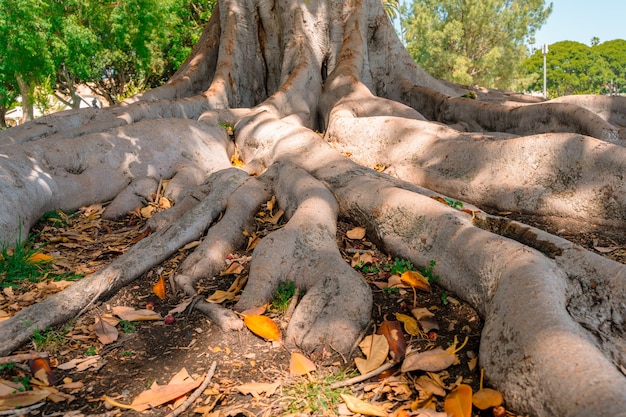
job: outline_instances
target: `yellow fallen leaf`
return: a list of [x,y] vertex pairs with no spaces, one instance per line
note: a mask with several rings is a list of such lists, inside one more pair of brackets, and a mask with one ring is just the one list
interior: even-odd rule
[[294,351],[291,355],[290,360],[290,374],[292,377],[297,376],[308,374],[316,369],[315,363],[302,354]]
[[444,404],[444,411],[452,417],[471,417],[472,401],[472,389],[469,385],[461,384],[447,395]]
[[351,395],[345,394],[340,394],[345,403],[347,407],[351,412],[371,416],[387,417],[387,413],[381,408],[373,405],[357,398]]
[[359,240],[365,237],[366,233],[366,229],[362,227],[356,227],[346,232],[346,236],[350,239],[357,240]]
[[282,338],[281,332],[278,326],[273,320],[266,316],[258,315],[246,315],[243,320],[248,329],[257,335],[263,338],[268,340],[280,342]]
[[415,336],[420,335],[420,331],[418,323],[413,317],[400,313],[396,313],[396,319],[403,323],[405,331],[410,335]]
[[166,296],[166,290],[165,283],[163,275],[160,275],[160,276],[156,284],[154,284],[153,289],[154,294],[161,300],[165,300]]

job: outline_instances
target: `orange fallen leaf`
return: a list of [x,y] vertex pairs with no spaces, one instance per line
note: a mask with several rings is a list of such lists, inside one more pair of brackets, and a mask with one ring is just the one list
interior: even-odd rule
[[273,320],[266,316],[258,315],[246,315],[243,319],[245,324],[252,332],[261,337],[268,340],[280,342],[282,338],[281,332],[278,326]]
[[389,321],[385,320],[378,329],[378,333],[384,336],[387,340],[389,347],[391,356],[394,361],[399,362],[404,359],[406,351],[406,340],[403,333],[401,323],[398,321]]
[[154,294],[162,300],[165,300],[166,296],[166,292],[165,283],[163,275],[160,275],[159,279],[155,285],[154,283],[153,290]]
[[46,262],[50,262],[54,259],[52,256],[44,254],[37,252],[28,257],[28,262],[35,264],[38,263]]
[[493,389],[487,388],[483,388],[484,369],[481,369],[480,385],[480,389],[473,395],[472,400],[473,405],[481,410],[485,410],[492,407],[496,407],[501,405],[503,401],[503,395],[498,391]]
[[444,411],[452,417],[471,417],[472,401],[472,389],[469,385],[461,384],[447,395],[444,404]]
[[149,389],[142,392],[135,398],[131,404],[126,404],[120,403],[106,396],[102,397],[105,401],[120,408],[131,409],[137,411],[144,411],[176,399],[196,388],[203,382],[204,378],[202,377],[194,380],[178,384],[171,384],[160,386],[155,384]]
[[292,377],[297,376],[308,375],[316,369],[316,366],[313,361],[312,361],[302,354],[294,351],[291,355],[290,362],[290,374]]
[[49,359],[47,358],[36,358],[28,361],[29,367],[33,376],[47,385],[56,385],[56,378],[52,372]]

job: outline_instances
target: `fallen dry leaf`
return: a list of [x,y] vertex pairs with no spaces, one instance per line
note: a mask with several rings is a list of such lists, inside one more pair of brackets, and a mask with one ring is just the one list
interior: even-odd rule
[[276,390],[280,385],[280,382],[270,383],[256,383],[248,383],[235,387],[238,391],[244,395],[250,394],[257,398],[263,393],[269,396],[273,395]]
[[125,306],[116,306],[112,308],[112,313],[118,316],[121,320],[136,321],[162,320],[162,318],[159,313],[152,310],[143,309],[137,310],[131,307]]
[[345,394],[340,394],[346,405],[349,410],[354,413],[359,413],[364,415],[371,416],[387,417],[387,413],[381,408],[373,405],[357,398],[351,395]]
[[51,394],[50,390],[46,388],[39,389],[0,396],[0,411],[11,410],[16,408],[29,406],[43,400]]
[[420,370],[431,372],[438,372],[447,368],[457,361],[456,355],[452,352],[438,348],[423,352],[415,352],[408,355],[403,362],[401,368],[401,372],[406,372]]
[[186,394],[199,386],[204,381],[204,376],[195,380],[177,384],[171,384],[160,386],[154,383],[150,389],[144,391],[137,396],[130,405],[120,403],[106,396],[103,398],[108,402],[116,406],[137,411],[144,411],[149,409],[166,403],[176,399]]
[[401,323],[398,321],[390,321],[384,320],[377,332],[385,337],[388,343],[391,357],[394,361],[399,362],[404,359],[406,351],[406,340],[403,332]]
[[220,276],[222,276],[234,274],[241,274],[242,271],[243,273],[244,268],[242,265],[237,262],[231,262],[228,266],[224,271],[220,272]]
[[461,384],[447,395],[444,402],[444,411],[451,417],[471,417],[472,401],[472,389],[469,385]]
[[482,388],[475,393],[472,398],[472,402],[474,406],[481,410],[485,410],[489,408],[498,406],[502,404],[503,400],[502,394],[498,391],[493,389],[487,388]]
[[355,240],[359,240],[365,237],[366,233],[366,229],[362,227],[356,227],[346,232],[346,236],[350,239]]
[[246,315],[243,320],[248,329],[257,335],[263,338],[268,340],[280,342],[282,338],[281,332],[278,326],[273,320],[266,316],[258,315]]
[[355,364],[362,375],[374,370],[381,366],[386,360],[389,353],[389,345],[385,336],[378,334],[374,334],[365,337],[359,346],[366,357],[366,359],[360,358],[355,358]]
[[118,339],[119,335],[118,330],[112,325],[106,321],[102,319],[98,318],[94,325],[94,332],[100,342],[104,345],[109,344],[114,342]]
[[315,363],[308,358],[302,354],[295,351],[291,353],[290,362],[290,374],[292,377],[297,376],[308,375],[316,369]]

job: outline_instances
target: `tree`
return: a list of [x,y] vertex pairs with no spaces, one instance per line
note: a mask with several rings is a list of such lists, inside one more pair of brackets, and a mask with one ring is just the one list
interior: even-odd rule
[[33,109],[33,95],[37,85],[45,80],[47,76],[53,72],[54,63],[52,55],[48,47],[50,22],[45,17],[46,3],[40,0],[0,0],[0,43],[3,47],[0,68],[2,72],[0,79],[3,83],[5,91],[18,91],[22,97],[22,104],[25,120],[32,120],[34,116]]
[[465,85],[476,85],[499,88],[515,88],[521,75],[522,63],[527,56],[526,43],[543,24],[551,13],[552,5],[545,7],[545,0],[491,0],[487,1],[469,0],[450,0],[444,1],[421,0],[413,2],[411,15],[402,20],[407,48],[417,63],[434,76]]
[[[599,94],[604,87],[617,76],[612,69],[619,74],[623,69],[611,66],[599,51],[603,51],[605,55],[613,50],[611,46],[599,49],[601,46],[590,47],[581,43],[570,41],[561,41],[549,46],[549,53],[547,57],[547,86],[548,96],[553,98],[566,95],[583,94]],[[528,72],[538,74],[543,72],[543,56],[541,51],[536,51],[525,63]],[[533,83],[527,86],[528,89],[537,91],[543,89],[543,79],[538,79]],[[620,61],[618,51],[613,62],[619,65]]]
[[[37,329],[72,318],[95,300],[106,297],[191,241],[204,239],[182,265],[174,281],[188,296],[196,295],[195,281],[221,271],[227,254],[244,242],[243,230],[251,230],[257,208],[274,194],[288,221],[255,246],[247,287],[235,307],[239,311],[266,303],[280,281],[294,281],[304,292],[286,332],[286,345],[312,351],[327,345],[347,353],[369,320],[372,302],[369,288],[341,258],[334,239],[339,215],[367,228],[368,234],[390,253],[420,266],[436,259],[440,284],[472,303],[485,320],[479,359],[490,382],[503,391],[510,406],[538,417],[604,415],[623,417],[626,409],[625,340],[626,266],[606,259],[540,229],[482,212],[472,205],[566,219],[580,229],[585,226],[623,228],[626,221],[624,125],[620,118],[626,107],[623,97],[596,97],[579,103],[527,102],[521,97],[476,91],[477,100],[461,97],[467,90],[433,78],[416,65],[395,34],[380,1],[276,1],[232,0],[220,2],[188,60],[167,83],[107,109],[69,110],[0,133],[4,184],[0,189],[0,241],[16,242],[46,210],[110,201],[104,214],[113,219],[146,202],[164,178],[169,180],[165,193],[176,205],[151,221],[151,234],[105,268],[0,323],[0,355],[17,348]],[[242,323],[232,311],[201,301],[194,305],[225,330],[241,328]],[[464,212],[431,198],[443,195],[464,201]],[[231,159],[236,153],[245,163],[244,169],[232,168]],[[221,125],[234,125],[233,139]]]
[[608,41],[593,47],[594,52],[603,58],[608,63],[608,69],[612,72],[610,81],[606,84],[602,92],[607,94],[616,93],[626,93],[626,40],[622,39],[618,39],[614,40]]

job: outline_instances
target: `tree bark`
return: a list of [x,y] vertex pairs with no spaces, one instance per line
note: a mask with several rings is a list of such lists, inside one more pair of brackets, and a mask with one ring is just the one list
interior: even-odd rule
[[[399,41],[379,1],[222,0],[189,58],[167,84],[105,109],[73,110],[44,117],[0,134],[0,168],[0,240],[11,244],[20,239],[47,209],[70,209],[97,202],[109,202],[105,215],[114,218],[145,204],[161,179],[171,179],[165,193],[177,204],[151,223],[157,232],[100,272],[70,287],[66,293],[23,311],[0,324],[0,354],[7,354],[28,339],[32,330],[23,321],[42,327],[77,314],[91,301],[110,293],[189,241],[205,234],[204,241],[183,265],[176,282],[185,293],[194,296],[196,279],[219,272],[227,254],[239,245],[258,208],[273,192],[288,222],[267,236],[255,247],[247,288],[235,308],[241,310],[268,302],[280,280],[291,280],[306,293],[290,321],[286,342],[310,351],[327,346],[346,353],[370,318],[372,299],[367,285],[340,257],[334,238],[339,215],[367,227],[369,236],[392,254],[422,266],[435,259],[441,284],[473,305],[485,320],[479,358],[490,382],[503,391],[509,407],[534,416],[626,415],[626,270],[624,265],[599,257],[574,244],[533,227],[481,212],[481,206],[558,218],[622,230],[626,225],[624,99],[617,97],[564,98],[554,102],[535,102],[499,92],[479,92],[477,100],[462,98],[465,89],[433,78],[416,66]],[[199,302],[200,308],[225,330],[242,327],[232,312]],[[457,199],[476,212],[473,216],[433,200],[436,195]],[[235,175],[230,162],[236,148],[246,166]],[[225,131],[224,125],[234,126],[234,142]],[[130,258],[142,259],[141,266],[130,263]]]

